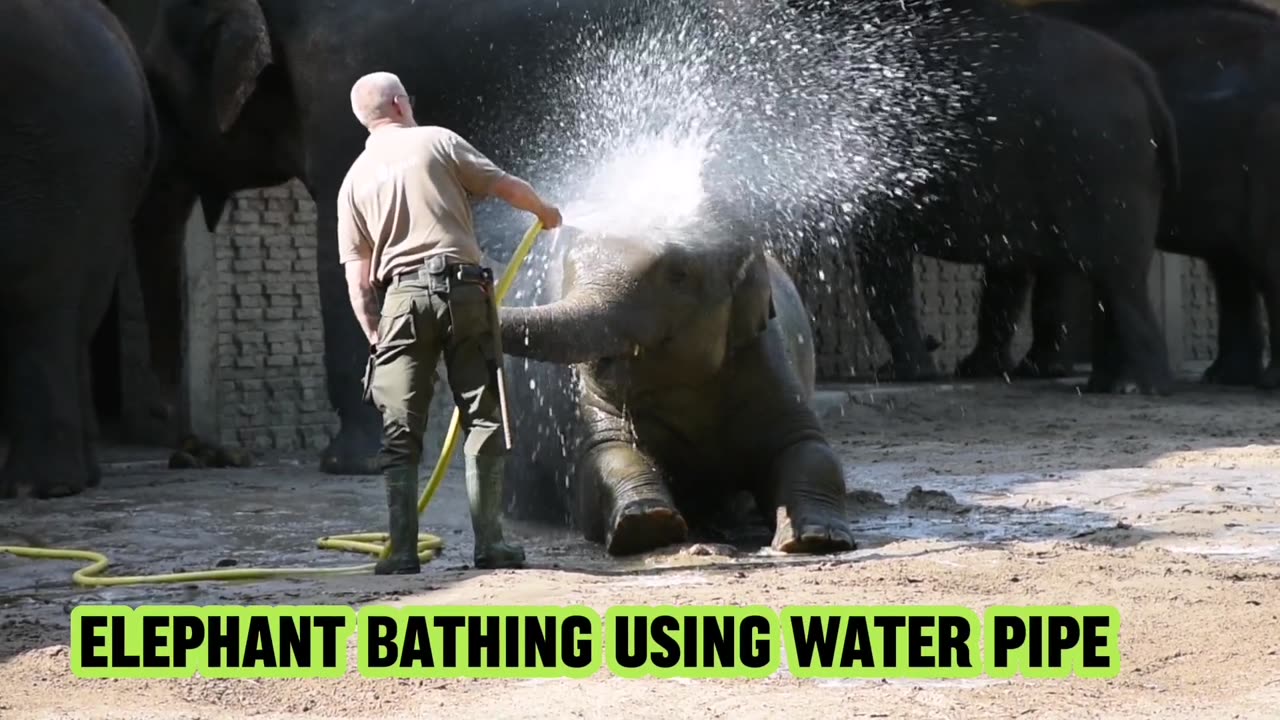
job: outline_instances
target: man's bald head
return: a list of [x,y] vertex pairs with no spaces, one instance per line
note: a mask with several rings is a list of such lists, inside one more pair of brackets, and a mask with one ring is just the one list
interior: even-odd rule
[[[362,125],[368,128],[381,121],[389,121],[403,123],[412,119],[407,103],[407,93],[400,79],[394,74],[387,72],[374,72],[361,77],[353,86],[351,92],[351,103],[353,112]],[[401,98],[405,104],[397,107],[396,98]]]

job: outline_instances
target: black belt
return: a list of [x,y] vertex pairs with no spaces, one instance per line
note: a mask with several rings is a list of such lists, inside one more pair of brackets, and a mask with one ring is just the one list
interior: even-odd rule
[[472,263],[449,263],[440,258],[433,258],[418,268],[405,271],[393,277],[386,287],[392,287],[407,282],[459,282],[483,285],[493,285],[493,273],[491,269]]

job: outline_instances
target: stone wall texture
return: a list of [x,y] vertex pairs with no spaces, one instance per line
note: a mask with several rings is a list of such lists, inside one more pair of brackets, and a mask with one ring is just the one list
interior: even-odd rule
[[[215,235],[218,285],[218,397],[221,442],[254,448],[286,451],[321,449],[336,426],[336,419],[327,406],[323,360],[323,338],[316,273],[315,206],[303,187],[297,182],[280,187],[238,194]],[[888,359],[885,344],[869,320],[862,297],[834,278],[853,276],[856,285],[858,272],[837,258],[827,258],[822,267],[824,281],[799,283],[814,314],[820,377],[825,380],[869,379],[874,367]],[[935,357],[944,371],[953,368],[975,343],[980,268],[920,258],[917,262],[918,300],[924,330],[943,342]],[[1216,335],[1216,315],[1212,287],[1202,263],[1189,262],[1181,279],[1184,326],[1181,333],[1186,362],[1201,365],[1212,359]],[[447,394],[438,391],[432,419],[447,424]],[[1021,354],[1030,343],[1029,328],[1022,322],[1014,351]]]

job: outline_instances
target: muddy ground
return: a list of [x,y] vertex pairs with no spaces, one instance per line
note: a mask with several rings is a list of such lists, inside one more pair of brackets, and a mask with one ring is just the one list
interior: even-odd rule
[[[223,718],[227,717],[674,718],[980,717],[985,718],[1276,717],[1280,693],[1280,397],[1187,386],[1170,399],[1083,396],[1069,383],[994,384],[858,389],[838,403],[825,396],[830,436],[843,455],[860,549],[820,560],[778,559],[745,542],[733,557],[665,553],[618,563],[571,534],[522,525],[511,531],[530,551],[531,570],[481,573],[467,568],[470,540],[462,479],[456,470],[427,513],[425,527],[445,538],[448,548],[420,576],[404,578],[341,577],[238,585],[181,585],[79,590],[69,582],[76,563],[0,558],[0,717]],[[589,681],[373,681],[352,675],[328,681],[82,681],[70,676],[67,615],[76,603],[367,603],[375,601],[420,604],[587,604],[602,612],[614,604],[959,604],[981,611],[995,604],[1111,604],[1121,611],[1122,674],[1115,680],[816,681],[792,679],[786,671],[759,681],[620,680],[603,670]],[[381,529],[386,513],[379,479],[322,476],[308,459],[275,459],[249,470],[173,471],[144,464],[115,463],[99,491],[57,502],[21,501],[0,506],[0,543],[88,546],[110,555],[114,574],[203,569],[217,564],[322,566],[361,562],[363,558],[313,549],[318,535]],[[149,455],[117,449],[115,459]]]

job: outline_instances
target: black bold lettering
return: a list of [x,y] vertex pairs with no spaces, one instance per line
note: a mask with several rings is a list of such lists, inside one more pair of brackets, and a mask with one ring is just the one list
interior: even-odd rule
[[876,626],[882,630],[883,667],[889,668],[897,666],[896,657],[898,630],[906,625],[906,618],[902,616],[880,616],[873,621]]
[[560,659],[563,664],[576,669],[586,667],[591,658],[591,643],[587,636],[591,629],[591,623],[589,618],[581,616],[571,616],[564,619],[561,625],[560,638]]
[[989,649],[993,654],[994,659],[993,663],[997,668],[1009,668],[1009,652],[1021,646],[1026,640],[1026,628],[1024,623],[1020,618],[1009,616],[997,616],[993,622],[994,635],[993,648]]
[[938,620],[938,667],[951,667],[958,666],[968,668],[973,666],[967,644],[971,630],[970,624],[963,617],[955,616],[941,616]]
[[1107,639],[1101,635],[1100,630],[1109,627],[1109,618],[1105,616],[1085,616],[1082,621],[1083,631],[1083,642],[1081,663],[1084,667],[1093,668],[1104,668],[1109,666],[1109,660],[1107,656],[1097,654],[1097,649],[1104,647]]
[[337,629],[345,625],[343,617],[333,616],[319,616],[313,619],[314,626],[322,630],[322,662],[324,668],[332,668],[337,666]]
[[106,654],[96,654],[97,648],[106,648],[106,640],[104,635],[98,633],[98,629],[106,629],[109,625],[109,616],[91,616],[81,615],[79,619],[80,623],[79,636],[81,640],[80,645],[80,662],[83,667],[90,668],[105,668],[110,666]]
[[876,661],[868,624],[865,616],[852,616],[847,618],[847,622],[840,662],[841,667],[853,667],[855,662],[860,666],[869,668],[876,667]]
[[111,620],[112,641],[111,646],[112,666],[118,668],[128,667],[135,668],[140,666],[139,657],[127,655],[126,634],[126,616],[113,616]]
[[834,661],[835,645],[837,639],[839,618],[827,616],[825,628],[821,625],[822,620],[817,616],[808,616],[807,631],[802,624],[802,618],[797,615],[790,616],[791,634],[794,639],[797,657],[794,659],[800,667],[808,668],[812,666],[814,653],[817,652],[820,667],[830,667]]
[[263,616],[252,616],[249,621],[242,667],[256,667],[260,663],[263,668],[274,668],[278,666],[272,634],[271,618]]
[[311,667],[311,618],[280,615],[279,664],[282,667]]
[[731,617],[723,617],[724,626],[720,624],[722,619],[707,615],[702,636],[701,653],[703,667],[711,668],[717,665],[724,668],[732,668],[736,666],[737,662],[734,645],[734,633],[735,619]]
[[690,615],[683,618],[683,638],[684,642],[683,663],[686,668],[696,667],[698,658],[699,636],[699,625],[703,622],[703,618]]
[[[240,647],[239,628],[239,617],[233,616],[224,618],[214,615],[208,618],[208,634],[206,647],[209,667],[228,667],[233,668],[240,667],[239,656]],[[223,651],[225,651],[225,666],[223,660]]]
[[542,618],[526,618],[523,642],[524,646],[524,662],[526,667],[554,667],[556,663],[556,634],[557,618],[549,615],[545,620],[545,626]]
[[153,615],[142,617],[142,647],[141,651],[142,667],[149,668],[161,668],[167,666],[164,658],[160,655],[159,649],[164,644],[164,640],[158,631],[168,623],[168,618]]
[[647,654],[647,619],[643,617],[630,617],[620,614],[615,617],[615,626],[610,642],[615,648],[615,657],[618,664],[626,669],[634,669],[643,665]]
[[417,664],[421,667],[433,667],[433,660],[429,628],[424,615],[410,615],[406,621],[405,635],[399,663],[400,667],[405,668]]
[[[521,616],[510,615],[503,618],[504,624],[504,648],[505,666],[509,668],[519,667],[520,659],[519,651],[521,636]],[[537,619],[531,616],[524,616],[526,626]]]
[[757,615],[751,615],[742,619],[738,629],[738,648],[737,661],[744,666],[755,669],[763,667],[768,663],[772,638],[768,635],[769,627],[769,622],[767,618]]
[[[498,616],[493,615],[483,618],[474,616],[468,619],[468,659],[470,667],[483,667],[490,668],[499,666],[501,630]],[[486,662],[481,664],[480,658],[482,647],[485,651]],[[481,627],[482,620],[484,624],[483,631]]]
[[204,624],[201,618],[189,615],[182,615],[173,617],[172,628],[172,667],[179,668],[187,668],[187,654],[199,648],[204,641],[205,635]]
[[437,616],[433,618],[433,625],[443,630],[442,639],[444,661],[442,666],[452,668],[457,667],[457,634],[466,623],[466,618],[462,616]]
[[908,633],[908,666],[912,668],[927,668],[936,666],[937,657],[926,655],[923,651],[933,643],[924,633],[925,628],[933,627],[936,622],[936,618],[929,616],[910,616],[907,623]]
[[1054,616],[1049,619],[1048,626],[1049,630],[1048,651],[1050,667],[1059,668],[1063,665],[1062,658],[1064,651],[1073,647],[1079,642],[1081,634],[1079,624],[1075,618],[1068,616]]
[[1028,666],[1039,668],[1044,666],[1044,635],[1043,618],[1039,615],[1031,615],[1027,633],[1029,650],[1028,655]]
[[656,666],[666,669],[673,667],[679,662],[681,651],[680,642],[669,633],[680,628],[680,622],[673,616],[659,616],[652,621],[651,628],[651,634],[654,644],[662,648],[664,653],[660,656],[650,653],[651,660]]
[[396,660],[399,649],[396,640],[398,633],[398,626],[395,618],[388,616],[370,616],[368,621],[369,637],[365,644],[367,653],[366,662],[369,668],[383,668],[390,667]]

